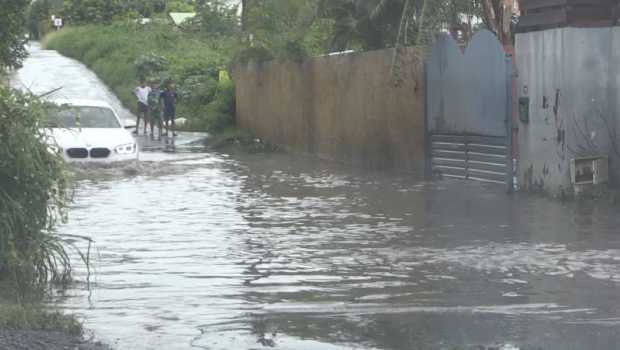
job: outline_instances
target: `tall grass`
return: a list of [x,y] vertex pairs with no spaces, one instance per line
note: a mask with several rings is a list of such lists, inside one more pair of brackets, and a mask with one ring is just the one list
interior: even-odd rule
[[67,196],[68,182],[62,158],[48,150],[45,133],[38,127],[43,115],[44,106],[35,98],[12,91],[5,87],[0,86],[0,281],[3,285],[2,292],[12,291],[14,296],[22,297],[36,291],[43,291],[48,282],[67,282],[70,274],[70,263],[61,240],[54,234],[54,225],[59,219],[63,219]]
[[132,92],[139,79],[135,63],[144,55],[151,54],[162,57],[168,62],[167,69],[158,78],[170,78],[174,80],[182,97],[178,107],[178,116],[187,118],[194,129],[206,129],[212,132],[226,127],[233,123],[234,103],[234,91],[229,82],[220,83],[218,78],[220,70],[225,70],[237,46],[235,38],[210,38],[196,34],[177,31],[167,24],[155,23],[144,26],[138,26],[134,23],[118,22],[111,25],[90,25],[66,28],[60,31],[49,34],[43,41],[44,47],[56,50],[62,54],[82,62],[94,71],[117,95],[126,107],[135,112],[135,98]]

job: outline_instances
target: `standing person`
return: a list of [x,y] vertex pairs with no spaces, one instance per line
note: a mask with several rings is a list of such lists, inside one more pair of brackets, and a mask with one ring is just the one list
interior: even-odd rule
[[144,119],[144,134],[147,134],[148,114],[148,96],[151,91],[151,87],[147,86],[145,80],[141,78],[140,85],[134,89],[134,93],[137,98],[137,111],[138,113],[137,118],[136,129],[133,133],[138,135],[140,118],[143,117]]
[[151,90],[148,96],[148,101],[151,131],[152,138],[154,135],[154,123],[158,123],[159,137],[161,140],[163,126],[162,123],[161,106],[160,99],[161,91],[158,82],[154,80],[151,84]]
[[166,136],[168,136],[168,131],[170,127],[169,123],[171,122],[173,136],[177,136],[176,131],[175,119],[176,117],[176,108],[175,106],[178,99],[178,96],[173,86],[172,81],[168,80],[166,83],[165,90],[161,92],[160,97],[160,101],[164,100],[163,101],[163,109],[164,119],[166,130]]

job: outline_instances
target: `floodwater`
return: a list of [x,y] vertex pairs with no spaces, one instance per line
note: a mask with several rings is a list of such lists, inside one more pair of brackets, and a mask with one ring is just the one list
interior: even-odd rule
[[[91,277],[75,255],[77,284],[56,300],[68,311],[78,313],[97,337],[121,349],[277,349],[306,350],[378,349],[465,349],[494,346],[499,349],[620,349],[620,216],[616,207],[589,203],[563,203],[527,195],[508,195],[495,186],[455,181],[424,182],[420,177],[355,171],[338,165],[282,154],[229,155],[209,152],[191,146],[200,135],[181,136],[175,146],[145,142],[138,174],[106,169],[105,176],[96,171],[78,181],[68,223],[59,229],[62,234],[85,235],[94,239]],[[75,92],[93,90],[101,99],[111,96],[86,68],[53,52],[35,49],[18,79],[48,84],[48,80],[61,80]],[[76,244],[85,252],[87,246],[79,240]]]

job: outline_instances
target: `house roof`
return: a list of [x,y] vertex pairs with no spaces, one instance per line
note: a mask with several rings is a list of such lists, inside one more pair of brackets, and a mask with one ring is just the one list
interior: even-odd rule
[[169,15],[174,23],[175,25],[179,26],[181,25],[188,20],[195,17],[197,13],[193,12],[170,12]]

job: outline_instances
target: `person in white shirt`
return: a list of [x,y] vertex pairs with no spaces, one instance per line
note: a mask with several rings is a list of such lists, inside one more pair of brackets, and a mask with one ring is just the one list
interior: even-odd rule
[[133,134],[138,134],[140,119],[142,116],[144,120],[144,134],[147,135],[147,126],[149,122],[148,107],[148,97],[151,92],[151,87],[147,86],[145,81],[146,80],[142,79],[139,86],[134,89],[134,93],[137,98],[137,116],[136,129]]

